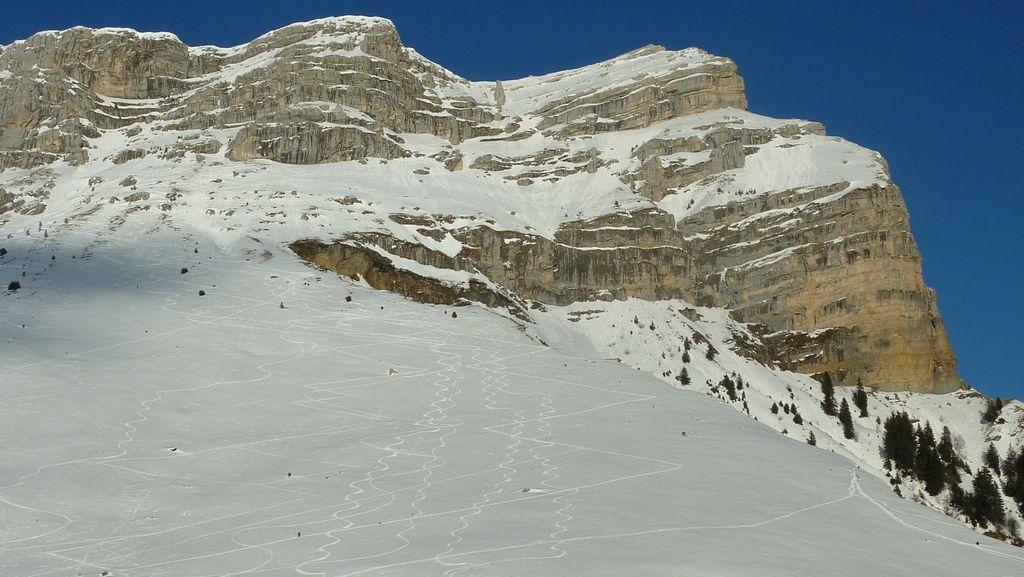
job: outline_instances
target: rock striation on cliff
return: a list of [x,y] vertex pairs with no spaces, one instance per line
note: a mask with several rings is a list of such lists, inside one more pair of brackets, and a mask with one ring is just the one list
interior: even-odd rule
[[[748,111],[743,82],[733,61],[692,48],[674,52],[654,45],[581,69],[503,82],[470,82],[404,46],[392,23],[382,18],[338,17],[291,25],[234,48],[188,47],[171,34],[84,28],[38,34],[0,49],[0,219],[45,214],[50,194],[82,194],[82,211],[124,210],[160,209],[168,220],[183,212],[207,219],[209,226],[293,244],[300,257],[379,287],[435,303],[468,298],[528,315],[531,306],[629,298],[685,300],[698,305],[724,308],[759,336],[773,363],[806,373],[832,372],[841,384],[863,383],[879,389],[942,393],[960,388],[955,361],[932,290],[925,285],[903,198],[880,155],[828,134],[819,122],[771,119]],[[186,177],[155,176],[182,165],[193,167]],[[223,183],[223,167],[230,167],[236,183]],[[206,183],[207,190],[183,184],[190,177]]]

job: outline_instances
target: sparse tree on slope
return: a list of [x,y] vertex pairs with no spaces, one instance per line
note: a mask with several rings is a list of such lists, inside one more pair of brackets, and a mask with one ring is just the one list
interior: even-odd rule
[[718,384],[725,388],[731,402],[737,400],[735,384],[733,380],[727,375],[725,375]]
[[982,525],[987,522],[996,525],[1001,525],[1004,521],[1005,513],[1001,497],[991,474],[987,468],[981,468],[975,476],[973,484],[973,492],[966,498],[967,512],[968,518],[976,525]]
[[854,393],[853,398],[854,405],[860,410],[859,418],[865,418],[869,416],[868,411],[868,397],[861,381],[858,379],[857,387]]
[[1002,468],[1005,476],[1005,480],[1004,490],[1006,495],[1010,497],[1024,510],[1024,452],[1019,453],[1011,449],[1008,454]]
[[983,456],[983,460],[986,466],[989,466],[996,475],[1000,475],[1000,459],[998,451],[992,442],[990,444]]
[[935,446],[934,436],[930,424],[926,424],[924,428],[917,431],[917,445],[914,464],[915,468],[914,472],[918,479],[925,483],[925,489],[931,495],[937,495],[945,488],[946,470]]
[[990,400],[982,416],[982,422],[987,423],[994,423],[999,416],[1003,405],[1003,403],[999,397],[994,400]]
[[937,446],[937,451],[940,458],[947,466],[952,465],[956,465],[958,460],[956,456],[949,427],[944,425],[940,441]]
[[834,393],[834,386],[830,373],[824,372],[820,382],[824,398],[821,405],[823,410],[827,415],[834,416],[836,415],[836,407]]
[[894,468],[899,471],[912,471],[914,462],[915,446],[913,427],[906,412],[892,413],[886,420],[884,428],[884,443],[883,447],[887,458],[892,462]]
[[839,415],[839,420],[843,428],[844,437],[847,439],[852,439],[855,437],[855,433],[852,421],[852,417],[847,400],[843,397],[841,404]]
[[707,360],[714,360],[717,354],[717,350],[708,342],[708,348],[705,356]]

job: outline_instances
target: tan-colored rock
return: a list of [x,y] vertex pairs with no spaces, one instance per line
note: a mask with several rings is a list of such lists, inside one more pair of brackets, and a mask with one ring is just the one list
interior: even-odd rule
[[[0,168],[36,169],[39,175],[0,189],[0,212],[43,212],[49,192],[40,165],[51,163],[197,162],[217,154],[217,162],[263,160],[303,164],[417,157],[423,165],[401,168],[423,180],[482,178],[525,199],[572,179],[574,201],[593,193],[566,211],[557,232],[537,235],[530,226],[449,228],[454,216],[392,216],[393,223],[410,228],[402,241],[376,231],[353,234],[334,245],[312,240],[292,246],[304,259],[427,302],[454,302],[462,297],[510,307],[521,297],[552,305],[606,298],[678,299],[731,310],[734,317],[756,328],[762,342],[742,345],[751,354],[805,372],[831,371],[841,385],[862,381],[881,389],[943,392],[957,388],[956,365],[932,291],[923,284],[920,260],[899,189],[888,178],[883,160],[844,155],[860,164],[847,182],[843,166],[821,179],[812,163],[768,181],[767,190],[733,190],[737,174],[767,162],[763,149],[777,154],[811,141],[816,147],[833,145],[820,123],[750,119],[742,80],[734,62],[693,49],[672,52],[652,45],[595,66],[507,82],[468,82],[403,46],[394,25],[382,18],[327,18],[285,27],[235,49],[189,48],[172,35],[81,28],[41,34],[0,49]],[[383,254],[392,254],[431,266],[481,274],[492,282],[454,288],[394,266]],[[96,159],[93,141],[114,130],[126,148]],[[599,199],[615,198],[605,215],[569,223],[569,213],[584,205],[593,215]],[[464,243],[462,254],[452,257],[426,247],[450,235]],[[602,133],[621,131],[628,150],[611,155]],[[161,138],[157,147],[136,143],[155,131],[182,131],[177,140]],[[147,191],[123,197],[144,211]],[[470,222],[486,223],[489,206],[481,206]],[[134,191],[136,177],[110,180]],[[361,201],[350,195],[337,201],[349,207]]]
[[562,137],[632,129],[646,126],[666,119],[727,107],[745,109],[747,105],[742,78],[737,73],[735,64],[728,61],[698,67],[678,70],[666,76],[640,80],[635,84],[570,99],[547,110],[538,111],[544,118],[540,125],[542,129],[560,125],[566,125],[558,133]]
[[340,125],[327,127],[317,123],[297,123],[292,124],[249,125],[242,129],[231,143],[228,153],[230,160],[242,161],[257,158],[264,158],[288,164],[310,164],[356,160],[371,157],[390,159],[410,155],[399,144],[386,137],[361,127]]
[[[709,208],[680,223],[659,210],[610,216],[564,228],[554,240],[481,226],[456,233],[467,247],[456,261],[429,256],[429,251],[382,237],[360,237],[392,254],[442,268],[478,271],[524,298],[557,305],[602,298],[683,299],[702,305],[728,308],[739,321],[756,324],[783,367],[810,373],[832,371],[841,385],[862,382],[878,389],[947,392],[960,388],[955,359],[935,303],[935,294],[923,284],[919,252],[909,231],[906,211],[899,190],[894,186],[856,190],[829,204],[808,204],[799,214],[806,225],[766,236],[761,232],[791,214],[760,220],[757,227],[728,227],[764,207],[798,202],[797,195],[775,194],[724,210]],[[833,186],[810,193],[814,199],[836,192]]]

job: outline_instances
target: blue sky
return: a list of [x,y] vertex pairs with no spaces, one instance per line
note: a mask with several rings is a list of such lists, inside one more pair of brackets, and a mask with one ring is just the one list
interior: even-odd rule
[[0,21],[0,45],[42,30],[75,26],[123,26],[149,31],[173,31],[187,44],[235,45],[292,22],[332,15],[359,14],[387,16],[395,22],[405,44],[469,79],[507,79],[585,65],[652,43],[674,49],[695,46],[735,59],[745,80],[751,111],[772,116],[806,118],[823,122],[831,132],[884,153],[909,205],[913,231],[923,253],[926,282],[936,290],[964,379],[987,394],[1024,397],[1024,383],[1016,363],[1022,352],[1019,331],[1024,324],[1024,299],[1020,233],[1024,204],[1024,148],[1021,137],[1024,78],[1024,2],[992,0],[979,2],[743,2],[472,2],[352,2],[317,0],[228,2],[183,0],[168,3],[107,1],[81,2],[50,0],[44,10],[26,2],[5,2]]

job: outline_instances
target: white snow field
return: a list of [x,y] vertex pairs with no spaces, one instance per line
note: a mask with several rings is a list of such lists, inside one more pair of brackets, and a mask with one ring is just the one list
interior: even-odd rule
[[658,575],[1007,576],[1024,574],[1024,552],[981,535],[929,508],[900,499],[882,482],[834,453],[784,436],[705,395],[678,389],[621,363],[580,359],[541,344],[489,309],[418,304],[306,267],[283,248],[243,237],[217,246],[206,233],[184,226],[154,227],[151,218],[131,218],[112,236],[101,221],[77,221],[51,234],[6,238],[3,282],[25,270],[25,289],[0,296],[0,576],[100,575],[141,577],[491,575],[654,576]]
[[[406,48],[409,57],[434,70],[433,95],[452,110],[467,97],[506,116],[491,127],[506,130],[514,116],[522,138],[472,138],[457,144],[429,134],[396,134],[360,109],[318,100],[288,106],[332,110],[343,120],[401,142],[409,157],[306,166],[227,158],[241,124],[186,131],[158,101],[96,97],[123,110],[147,111],[137,123],[88,137],[88,161],[0,172],[0,193],[11,194],[0,219],[0,290],[17,280],[22,288],[0,292],[0,577],[455,576],[1024,576],[1024,551],[986,537],[932,508],[898,498],[887,485],[878,448],[882,418],[899,409],[951,431],[973,471],[990,442],[1004,455],[1024,434],[1024,403],[1010,403],[996,425],[978,423],[987,400],[971,390],[942,396],[873,392],[852,441],[820,410],[821,386],[809,377],[762,366],[734,352],[729,340],[748,331],[723,310],[695,308],[680,301],[585,302],[528,311],[533,322],[514,321],[495,309],[421,305],[306,266],[285,246],[306,237],[327,241],[375,231],[455,257],[465,247],[451,232],[482,225],[552,238],[563,225],[614,213],[659,208],[678,218],[765,192],[801,192],[836,184],[835,193],[806,202],[828,202],[856,188],[889,183],[882,157],[802,120],[780,120],[729,108],[669,119],[638,129],[556,138],[537,111],[564,97],[623,86],[716,58],[701,51],[644,49],[580,69],[503,83],[501,105],[496,82],[467,82]],[[675,188],[658,203],[633,191],[643,161],[636,148],[653,140],[701,138],[721,126],[771,130],[771,139],[744,152],[744,164]],[[301,41],[323,47],[320,57],[370,57],[346,46],[380,19],[340,18],[296,24],[329,30]],[[257,70],[293,63],[276,47],[252,54],[197,80],[194,91],[224,82],[233,90],[259,81]],[[713,362],[694,350],[686,391],[676,387],[684,342],[701,334],[721,352]],[[384,254],[399,268],[458,284],[481,274],[437,268]],[[712,153],[682,151],[658,157],[661,167],[698,168]],[[741,400],[726,401],[714,383],[733,372],[747,382]],[[925,496],[916,480],[901,480],[902,494],[942,510],[949,498]],[[798,404],[805,423],[769,411],[775,402]],[[247,46],[190,50],[242,57]],[[442,158],[457,151],[466,168],[451,171]],[[769,266],[781,251],[742,266]],[[421,219],[434,222],[441,236],[421,230]],[[136,34],[123,29],[101,29],[97,34]],[[59,129],[54,117],[40,131]],[[803,443],[814,432],[818,448]]]

